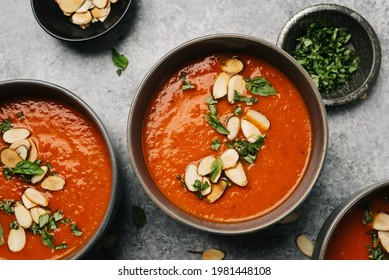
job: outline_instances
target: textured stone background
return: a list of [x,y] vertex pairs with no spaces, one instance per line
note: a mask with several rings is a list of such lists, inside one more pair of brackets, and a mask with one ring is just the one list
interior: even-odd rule
[[[288,19],[300,10],[321,1],[281,0],[218,1],[200,0],[185,1],[179,0],[133,0],[129,13],[117,28],[105,36],[94,41],[81,44],[70,44],[53,38],[44,32],[34,19],[28,0],[2,0],[3,6],[0,18],[0,80],[24,78],[45,80],[67,88],[79,96],[91,106],[101,119],[110,133],[116,149],[121,175],[120,181],[124,190],[117,217],[108,234],[115,236],[117,240],[113,248],[93,250],[85,258],[124,259],[198,259],[199,255],[188,253],[189,250],[200,251],[212,247],[220,248],[227,252],[227,259],[307,259],[295,248],[294,239],[300,233],[304,233],[314,240],[327,216],[344,199],[357,190],[374,183],[389,179],[389,149],[387,145],[389,137],[389,120],[388,75],[389,19],[388,14],[389,2],[381,0],[343,1],[325,1],[331,3],[336,3],[352,8],[366,18],[374,28],[380,40],[382,49],[382,64],[379,76],[366,101],[356,101],[349,105],[328,109],[329,135],[329,147],[326,162],[320,178],[308,199],[299,208],[300,218],[297,222],[287,225],[277,225],[254,234],[239,236],[222,236],[198,231],[176,222],[157,208],[144,192],[134,175],[127,153],[125,133],[129,108],[140,81],[156,61],[174,47],[196,37],[216,33],[236,33],[252,35],[275,43],[279,32]],[[117,76],[111,60],[111,46],[126,55],[131,64],[121,77]],[[131,220],[131,205],[138,205],[146,210],[148,221],[144,228],[137,231]]]

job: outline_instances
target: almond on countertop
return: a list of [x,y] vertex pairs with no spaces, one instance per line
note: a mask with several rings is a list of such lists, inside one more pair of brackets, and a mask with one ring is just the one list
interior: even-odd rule
[[224,259],[226,254],[222,251],[217,249],[208,249],[202,253],[202,255],[201,259],[204,260],[222,260]]
[[297,236],[295,241],[296,243],[296,245],[301,252],[308,257],[312,257],[314,246],[313,242],[305,235],[303,234],[299,234],[301,235]]

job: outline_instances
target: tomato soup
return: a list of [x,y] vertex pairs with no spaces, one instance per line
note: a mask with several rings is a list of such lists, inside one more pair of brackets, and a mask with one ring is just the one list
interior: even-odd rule
[[[43,183],[32,184],[16,174],[6,178],[7,168],[2,164],[2,173],[0,177],[0,201],[4,205],[0,209],[0,223],[3,229],[2,244],[0,248],[0,259],[60,259],[69,257],[82,247],[94,234],[104,218],[110,198],[112,179],[110,158],[104,139],[97,128],[83,115],[74,108],[60,101],[41,98],[25,98],[0,102],[0,121],[9,120],[13,128],[23,128],[30,131],[29,139],[36,145],[39,165],[49,167],[49,176],[61,176],[66,182],[62,189],[53,191],[42,188]],[[13,253],[7,245],[16,214],[9,214],[4,210],[4,206],[7,201],[15,206],[15,201],[21,201],[21,196],[28,189],[34,189],[44,194],[48,201],[48,206],[41,206],[48,214],[59,213],[64,217],[57,217],[56,226],[45,232],[45,237],[38,233],[32,234],[34,225],[25,229],[25,248]],[[2,151],[10,145],[1,139],[0,145]],[[47,233],[51,239],[50,243],[43,244],[47,237]],[[39,219],[39,224],[44,222]]]
[[[196,59],[176,71],[166,78],[157,90],[149,105],[145,116],[143,130],[143,153],[150,172],[156,184],[166,197],[183,210],[192,215],[208,221],[227,223],[247,221],[266,214],[278,207],[292,194],[299,184],[310,160],[312,144],[312,130],[310,117],[305,103],[297,88],[283,72],[263,60],[244,54],[217,54]],[[243,167],[247,179],[242,187],[231,183],[218,200],[210,204],[205,197],[201,199],[181,183],[189,163],[199,164],[200,160],[208,156],[218,157],[231,146],[231,141],[208,123],[207,116],[212,107],[217,110],[217,117],[224,126],[229,118],[235,115],[242,120],[246,117],[249,109],[262,113],[271,123],[270,128],[264,133],[266,136],[254,162],[250,164],[241,157],[239,161]],[[256,98],[255,103],[248,99],[231,104],[227,97],[219,98],[216,103],[209,100],[226,60],[237,57],[245,67],[238,73],[245,78],[264,77],[274,88],[277,93],[270,96],[257,96],[248,92],[240,97]],[[245,139],[243,132],[239,131],[236,139]],[[211,144],[220,141],[220,145],[217,149]],[[228,74],[227,79],[236,75]]]
[[375,229],[375,220],[378,214],[383,215],[389,213],[389,189],[377,191],[358,203],[344,216],[336,227],[329,241],[324,258],[331,260],[357,260],[380,259],[389,259],[389,254],[382,245],[378,235],[379,230]]

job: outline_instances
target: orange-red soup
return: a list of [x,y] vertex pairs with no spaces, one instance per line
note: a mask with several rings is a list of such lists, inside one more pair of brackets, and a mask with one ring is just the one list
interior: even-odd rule
[[[15,253],[8,250],[7,241],[9,233],[9,224],[15,220],[15,215],[8,216],[4,211],[0,211],[0,222],[5,232],[4,237],[5,244],[0,247],[0,259],[56,259],[69,257],[84,245],[97,230],[105,214],[110,197],[112,180],[110,159],[104,139],[88,119],[75,109],[59,101],[39,98],[24,98],[0,103],[0,120],[10,119],[14,127],[23,127],[31,130],[31,138],[37,145],[39,153],[37,157],[45,163],[51,163],[54,172],[66,178],[66,185],[62,191],[50,192],[48,208],[52,212],[62,210],[64,216],[76,223],[77,227],[82,230],[82,235],[77,237],[72,234],[70,227],[71,223],[65,224],[58,224],[58,229],[54,231],[55,246],[65,243],[69,246],[65,249],[53,250],[42,244],[41,235],[33,235],[26,229],[26,246],[19,252]],[[21,196],[25,189],[32,186],[14,177],[8,181],[4,175],[0,173],[0,200],[21,200]],[[33,186],[39,191],[48,193],[38,184]],[[1,138],[0,143],[0,149],[8,146]],[[23,112],[24,120],[19,119],[18,112]]]
[[[214,130],[207,122],[205,116],[209,109],[206,100],[211,94],[214,82],[221,69],[222,62],[237,54],[221,54],[196,59],[176,71],[166,78],[155,93],[147,109],[143,130],[143,152],[150,172],[157,186],[173,203],[191,215],[213,222],[236,222],[249,220],[266,214],[282,204],[293,192],[299,184],[309,162],[311,153],[312,131],[310,118],[305,102],[296,87],[283,72],[263,60],[244,54],[238,56],[245,65],[242,76],[252,78],[256,76],[263,76],[274,86],[278,94],[266,97],[259,97],[259,102],[251,106],[241,102],[232,105],[224,98],[216,105],[220,118],[223,122],[232,112],[237,105],[241,106],[244,112],[250,107],[264,113],[271,122],[271,127],[266,133],[265,144],[253,165],[244,164],[249,183],[245,188],[234,185],[228,188],[220,199],[211,204],[205,199],[199,200],[195,194],[182,187],[181,183],[175,176],[183,174],[187,165],[192,162],[196,162],[209,155],[217,156],[226,149],[227,138]],[[187,73],[186,79],[196,86],[194,90],[182,91],[181,72]],[[210,145],[217,137],[223,144],[217,151],[210,149]],[[239,138],[243,137],[240,132]]]
[[[324,258],[330,260],[368,260],[370,255],[369,247],[374,247],[372,236],[373,230],[371,223],[365,224],[363,223],[364,219],[364,208],[359,205],[355,205],[341,220],[335,229],[328,244]],[[389,196],[389,189],[376,192],[367,197],[367,202],[371,208],[371,212],[373,215],[382,212],[389,213],[389,203],[387,199]],[[385,256],[389,257],[388,252]]]

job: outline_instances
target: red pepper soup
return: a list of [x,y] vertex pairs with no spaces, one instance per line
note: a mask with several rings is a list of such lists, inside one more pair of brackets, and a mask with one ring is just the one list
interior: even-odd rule
[[212,222],[231,223],[247,221],[271,212],[285,201],[298,186],[310,161],[312,144],[312,130],[310,117],[305,102],[297,89],[285,73],[265,61],[246,54],[217,54],[210,56],[197,58],[168,76],[156,91],[149,105],[145,116],[143,128],[143,152],[150,173],[159,189],[177,206],[193,216]]
[[35,97],[2,101],[0,105],[1,138],[0,143],[1,156],[0,197],[0,259],[61,259],[69,257],[85,245],[95,233],[104,218],[109,203],[112,182],[111,163],[106,144],[103,137],[90,120],[74,108],[58,100]]

